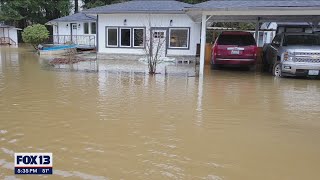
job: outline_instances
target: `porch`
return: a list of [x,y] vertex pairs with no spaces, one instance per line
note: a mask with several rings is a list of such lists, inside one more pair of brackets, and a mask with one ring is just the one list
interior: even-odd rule
[[68,44],[76,44],[78,49],[88,50],[92,50],[96,48],[96,37],[93,35],[51,35],[53,36],[49,36],[48,40],[44,43],[49,44],[57,45]]

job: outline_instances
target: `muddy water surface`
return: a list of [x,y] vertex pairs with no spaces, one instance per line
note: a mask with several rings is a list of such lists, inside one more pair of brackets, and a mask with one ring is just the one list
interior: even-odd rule
[[[44,68],[40,59],[28,49],[21,48],[17,49],[1,48],[0,65],[0,179],[61,179],[67,177],[73,179],[201,179],[224,180],[294,180],[319,178],[320,146],[320,81],[301,79],[275,79],[269,75],[257,72],[221,71],[212,71],[207,69],[203,79],[176,75],[150,77],[140,73],[119,73],[103,71],[95,73],[55,71]],[[54,157],[54,176],[14,176],[13,171],[13,152],[52,152]]]

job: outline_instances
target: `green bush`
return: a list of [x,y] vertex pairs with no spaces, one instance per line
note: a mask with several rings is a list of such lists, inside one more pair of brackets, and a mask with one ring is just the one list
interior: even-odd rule
[[22,33],[22,38],[25,43],[29,43],[36,49],[39,44],[42,43],[49,38],[49,32],[45,26],[40,24],[34,24],[36,25],[29,26],[24,29]]

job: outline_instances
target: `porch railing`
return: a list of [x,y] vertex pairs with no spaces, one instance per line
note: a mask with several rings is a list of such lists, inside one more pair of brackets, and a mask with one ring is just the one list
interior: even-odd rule
[[46,43],[55,44],[68,44],[70,43],[83,46],[96,47],[96,37],[93,35],[52,35],[54,36],[49,36],[49,37]]
[[0,45],[16,45],[18,44],[9,37],[0,37]]

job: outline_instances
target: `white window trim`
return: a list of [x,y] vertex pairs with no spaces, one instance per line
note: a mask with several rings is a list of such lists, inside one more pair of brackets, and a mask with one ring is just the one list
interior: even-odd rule
[[[120,47],[131,47],[132,43],[132,30],[131,29],[133,28],[119,28],[120,30],[120,37],[118,41],[119,41],[120,45]],[[130,30],[130,45],[129,46],[125,46],[121,45],[122,36],[121,38],[122,35],[121,32],[122,29],[126,29]]]
[[[169,28],[169,37],[168,42],[169,40],[168,47],[168,48],[173,49],[189,49],[190,39],[190,29],[188,28]],[[171,41],[170,43],[171,37],[171,30],[187,30],[187,47],[171,47]]]
[[[119,29],[116,27],[108,27],[106,28],[107,34],[106,32],[107,35],[107,39],[106,37],[107,41],[106,44],[107,42],[107,47],[118,47],[119,43]],[[109,45],[109,31],[108,30],[110,29],[116,29],[117,31],[117,42],[116,40],[117,44],[115,45]]]
[[[132,41],[133,45],[132,43],[133,46],[132,47],[140,48],[145,46],[145,29],[143,28],[132,28],[132,32],[133,36],[132,34],[133,38],[132,36]],[[134,43],[135,38],[134,31],[138,29],[143,30],[143,45],[141,46],[135,46]]]

